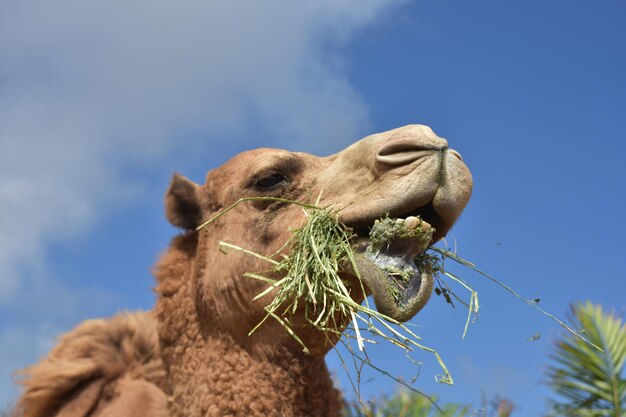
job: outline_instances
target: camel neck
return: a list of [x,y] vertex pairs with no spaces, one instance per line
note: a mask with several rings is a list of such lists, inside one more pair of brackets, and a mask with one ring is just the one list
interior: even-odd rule
[[259,357],[242,347],[227,335],[213,335],[198,338],[197,343],[185,349],[165,349],[166,366],[168,370],[168,387],[171,398],[170,409],[172,416],[253,416],[294,416],[338,416],[340,408],[338,391],[334,388],[323,358],[298,357],[287,350],[277,350],[275,357]]
[[339,417],[341,408],[340,395],[334,387],[324,360],[323,356],[312,356],[269,343],[260,349],[256,346],[244,346],[242,340],[232,336],[228,330],[199,319],[195,299],[194,289],[190,275],[189,255],[193,250],[193,241],[180,239],[164,257],[156,269],[158,299],[156,307],[160,348],[167,378],[164,388],[168,396],[171,417],[229,416],[240,417]]

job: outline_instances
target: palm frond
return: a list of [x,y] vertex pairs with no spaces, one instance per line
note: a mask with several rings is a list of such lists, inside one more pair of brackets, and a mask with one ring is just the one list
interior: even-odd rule
[[366,403],[354,402],[346,402],[343,414],[347,417],[470,417],[471,411],[470,406],[454,403],[447,403],[439,404],[439,408],[435,406],[436,397],[429,398],[422,395],[418,395],[407,390],[400,390],[391,396],[371,400]]
[[469,405],[450,402],[440,402],[436,405],[437,399],[434,395],[430,397],[404,389],[401,389],[390,396],[377,397],[364,403],[360,400],[346,401],[344,405],[344,417],[485,417],[489,416],[498,417],[510,417],[516,405],[506,398],[497,396],[488,404],[483,404],[483,408],[475,409]]
[[549,384],[563,400],[552,402],[552,414],[560,416],[601,416],[626,417],[626,381],[622,375],[626,358],[626,325],[621,318],[612,313],[605,312],[601,306],[587,302],[573,305],[570,317],[574,327],[580,328],[590,342],[602,349],[601,351],[573,336],[566,334],[558,341],[551,356],[553,363],[548,369],[547,375]]

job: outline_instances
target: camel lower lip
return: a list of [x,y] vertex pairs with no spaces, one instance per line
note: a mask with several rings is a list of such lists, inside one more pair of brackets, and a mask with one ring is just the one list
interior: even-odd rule
[[424,267],[420,268],[412,259],[405,259],[404,257],[392,256],[382,253],[366,253],[364,255],[383,272],[387,280],[386,286],[398,307],[403,308],[418,294],[421,287],[422,277],[423,273],[426,272]]
[[432,271],[429,264],[416,261],[420,253],[426,250],[430,243],[434,230],[426,223],[415,217],[404,219],[384,219],[374,224],[368,238],[359,238],[354,244],[354,249],[363,258],[362,262],[367,263],[365,270],[369,272],[362,277],[373,297],[379,312],[399,321],[406,321],[415,315],[427,301],[432,290],[433,282]]

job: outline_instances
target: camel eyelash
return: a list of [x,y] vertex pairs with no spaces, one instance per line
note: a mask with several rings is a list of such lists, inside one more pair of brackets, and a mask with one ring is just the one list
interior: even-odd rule
[[289,184],[289,178],[281,173],[270,173],[272,174],[262,176],[254,181],[253,184],[255,188],[263,190],[268,190],[273,189],[279,186]]

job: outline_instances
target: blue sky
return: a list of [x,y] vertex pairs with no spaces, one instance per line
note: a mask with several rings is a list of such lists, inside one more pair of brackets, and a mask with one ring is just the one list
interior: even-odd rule
[[[350,0],[298,4],[289,1],[247,2],[159,1],[85,3],[0,0],[0,299],[0,404],[16,397],[8,374],[46,353],[56,335],[84,319],[152,306],[150,266],[176,232],[162,215],[162,195],[173,170],[200,182],[206,172],[241,150],[265,145],[330,155],[367,134],[411,123],[428,124],[462,153],[475,178],[475,191],[469,206],[449,237],[457,242],[460,254],[562,317],[572,301],[589,299],[624,314],[626,285],[622,270],[621,238],[626,234],[624,211],[626,196],[626,24],[626,4],[623,0],[494,2]],[[479,292],[482,313],[464,341],[460,340],[466,311],[449,307],[437,297],[413,320],[427,344],[439,350],[457,381],[453,387],[437,385],[433,377],[438,371],[432,357],[425,355],[416,386],[445,400],[467,402],[479,408],[482,397],[507,396],[518,405],[515,416],[534,416],[543,411],[548,390],[543,383],[547,356],[559,330],[556,324],[480,277],[457,269]],[[409,379],[413,374],[393,349],[372,350],[379,364]],[[363,386],[366,396],[394,390],[394,383],[374,374]],[[346,392],[350,389],[335,357],[328,357]],[[527,342],[538,331],[541,339]]]

